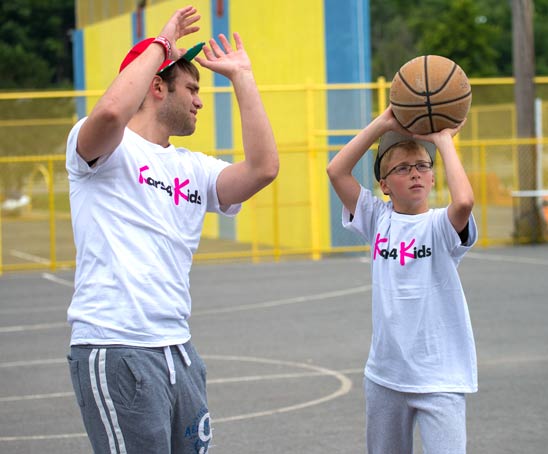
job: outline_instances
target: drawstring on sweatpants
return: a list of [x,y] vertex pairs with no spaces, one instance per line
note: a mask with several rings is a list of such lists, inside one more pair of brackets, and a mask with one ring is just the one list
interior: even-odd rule
[[[169,372],[170,384],[174,385],[176,382],[176,375],[175,368],[170,346],[165,346],[163,349]],[[177,347],[183,359],[184,363],[187,367],[191,365],[191,361],[189,356],[185,349],[184,344],[178,344]]]

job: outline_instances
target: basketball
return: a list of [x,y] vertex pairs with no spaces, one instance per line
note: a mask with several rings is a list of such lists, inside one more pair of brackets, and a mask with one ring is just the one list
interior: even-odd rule
[[393,78],[390,90],[390,101],[394,115],[401,125],[410,132],[418,134],[427,134],[439,131],[446,128],[453,128],[460,124],[466,117],[470,108],[472,97],[471,87],[465,72],[452,60],[441,56],[433,55],[427,55],[414,58],[403,65]]

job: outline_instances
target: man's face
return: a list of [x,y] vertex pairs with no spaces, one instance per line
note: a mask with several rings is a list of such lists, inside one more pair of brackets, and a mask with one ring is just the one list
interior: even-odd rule
[[165,99],[157,114],[159,121],[167,126],[170,135],[177,136],[187,136],[193,134],[196,128],[197,116],[197,111],[203,107],[199,94],[199,85],[192,75],[177,68],[178,73],[173,86],[173,91],[168,91]]

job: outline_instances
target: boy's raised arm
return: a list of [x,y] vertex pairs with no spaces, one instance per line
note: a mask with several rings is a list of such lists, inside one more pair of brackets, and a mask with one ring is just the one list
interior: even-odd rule
[[451,197],[451,201],[448,207],[448,215],[451,223],[457,232],[460,233],[466,228],[474,203],[474,196],[472,187],[460,160],[453,142],[453,137],[462,129],[464,122],[456,128],[447,129],[425,136],[415,135],[414,138],[431,141],[435,144],[442,158],[445,170],[448,189]]
[[377,117],[340,150],[330,162],[327,167],[327,172],[331,182],[338,196],[348,211],[353,214],[360,194],[360,184],[352,174],[352,171],[360,159],[383,134],[389,130],[396,130],[400,131],[401,127],[393,115],[390,105],[382,114]]

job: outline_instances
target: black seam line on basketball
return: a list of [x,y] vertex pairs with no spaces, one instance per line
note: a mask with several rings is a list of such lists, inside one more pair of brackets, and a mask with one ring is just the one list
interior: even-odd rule
[[440,91],[444,89],[445,87],[449,82],[457,68],[456,62],[455,64],[454,62],[452,69],[444,82],[441,86],[438,91]]
[[407,87],[410,92],[420,96],[425,96],[426,94],[425,92],[421,92],[416,90],[407,82],[399,70],[398,73],[398,74],[403,84]]
[[[472,94],[472,90],[466,93],[466,94],[456,98],[452,98],[452,99],[441,102],[435,102],[429,104],[432,106],[438,106],[451,103],[457,101],[461,100],[466,98]],[[427,104],[424,103],[414,104],[407,104],[392,102],[391,100],[391,104],[394,106],[401,107],[423,107]]]
[[424,61],[424,69],[425,79],[426,93],[427,91],[426,98],[426,105],[428,112],[430,127],[431,132],[434,132],[434,127],[433,120],[431,116],[432,112],[432,107],[430,102],[429,85],[428,65],[427,61],[429,56],[425,56]]
[[454,122],[456,125],[461,123],[464,120],[460,120],[443,114],[436,114],[428,115],[430,114],[425,114],[414,118],[414,120],[410,123],[403,125],[404,128],[408,128],[412,126],[418,121],[428,117],[431,122],[434,118],[432,117],[437,117],[445,119]]
[[[425,82],[427,86],[425,91],[419,91],[413,88],[406,80],[402,75],[401,71],[398,71],[398,74],[403,84],[408,88],[410,92],[420,96],[427,96],[425,97],[431,96],[437,94],[443,90],[450,80],[456,70],[457,66],[455,62],[448,76],[440,88],[434,91],[429,91],[428,86],[428,82],[426,66],[426,56],[425,59]],[[391,103],[394,105],[398,105],[400,104]]]

